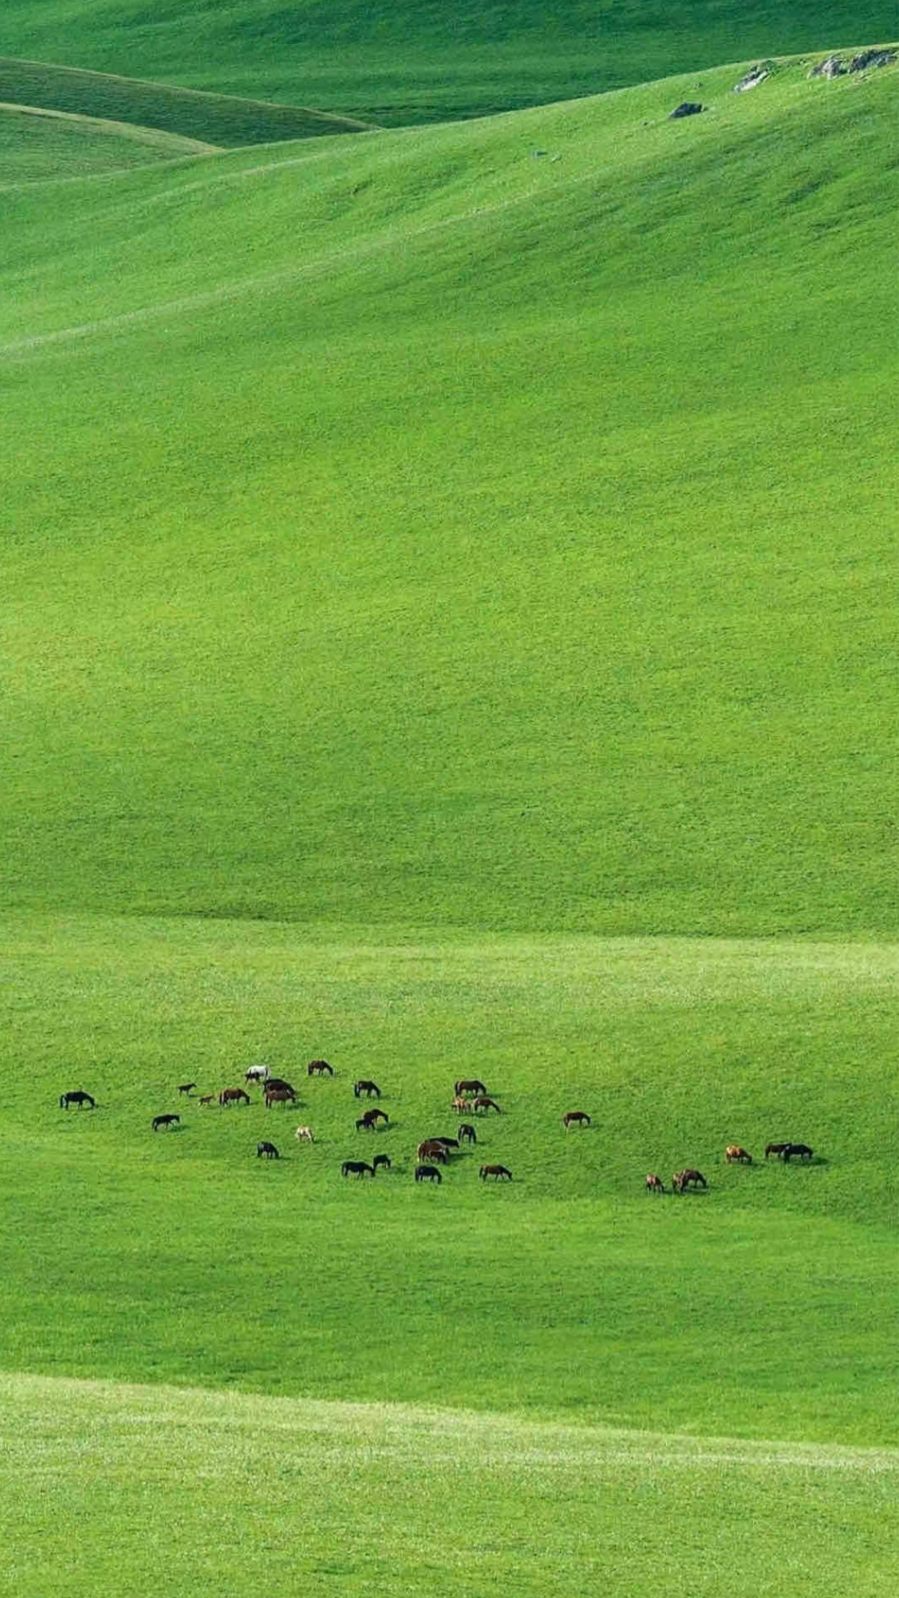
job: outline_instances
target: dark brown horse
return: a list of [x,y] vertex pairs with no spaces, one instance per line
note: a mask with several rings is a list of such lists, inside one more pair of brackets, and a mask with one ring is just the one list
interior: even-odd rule
[[511,1172],[505,1166],[497,1164],[492,1164],[481,1166],[479,1174],[480,1180],[485,1181],[491,1177],[497,1180],[512,1180]]
[[59,1106],[67,1110],[73,1105],[80,1108],[87,1107],[92,1109],[96,1107],[96,1101],[91,1095],[81,1090],[75,1090],[60,1095]]
[[725,1150],[725,1158],[727,1163],[747,1163],[752,1164],[753,1160],[751,1155],[744,1147],[737,1145],[728,1145]]
[[486,1112],[492,1109],[498,1113],[502,1113],[499,1105],[491,1098],[485,1095],[479,1095],[473,1100],[472,1109],[474,1113]]
[[378,1108],[373,1108],[364,1112],[360,1120],[356,1123],[358,1127],[363,1126],[367,1129],[375,1129],[381,1121],[385,1126],[389,1125],[389,1118],[386,1113]]
[[454,1092],[456,1097],[461,1097],[471,1094],[486,1094],[487,1090],[485,1085],[480,1081],[476,1079],[467,1080],[461,1079],[454,1084]]
[[416,1182],[429,1181],[436,1181],[439,1185],[442,1181],[441,1172],[432,1166],[424,1164],[419,1164],[415,1166],[414,1178]]
[[469,1123],[461,1123],[458,1129],[459,1142],[463,1142],[476,1143],[477,1139],[475,1127]]
[[367,1175],[374,1178],[376,1173],[372,1165],[359,1161],[347,1160],[342,1163],[341,1170],[342,1177],[346,1177],[350,1175],[354,1175],[361,1178]]
[[325,1075],[333,1077],[334,1073],[333,1069],[327,1061],[321,1060],[312,1060],[307,1067],[307,1072],[308,1076]]
[[450,1151],[459,1149],[460,1145],[458,1138],[446,1137],[441,1136],[433,1139],[432,1141],[441,1145]]
[[280,1155],[275,1145],[268,1141],[262,1141],[258,1143],[256,1152],[257,1158],[280,1159]]
[[676,1173],[672,1179],[673,1190],[678,1193],[685,1193],[691,1186],[706,1189],[708,1185],[707,1181],[701,1172],[693,1168],[688,1168],[680,1172]]
[[296,1093],[289,1086],[279,1087],[272,1087],[267,1083],[264,1098],[266,1108],[270,1109],[273,1104],[283,1104],[296,1102]]
[[579,1111],[565,1113],[563,1117],[563,1126],[567,1130],[574,1126],[590,1126],[592,1123],[590,1115],[585,1112]]
[[374,1081],[366,1079],[362,1079],[354,1083],[354,1095],[357,1099],[364,1094],[369,1097],[374,1096],[381,1098],[381,1091]]
[[449,1153],[441,1143],[434,1139],[430,1139],[420,1142],[416,1152],[417,1161],[430,1160],[435,1160],[439,1163],[445,1164],[449,1162]]
[[185,1094],[189,1095],[196,1089],[197,1084],[194,1082],[179,1085],[178,1090],[179,1094]]
[[772,1154],[776,1157],[782,1157],[786,1148],[790,1146],[786,1143],[770,1143],[766,1145],[765,1154],[766,1161]]
[[790,1143],[785,1146],[782,1157],[785,1163],[789,1162],[791,1158],[796,1157],[806,1160],[811,1160],[813,1157],[813,1149],[807,1145],[799,1143]]
[[660,1177],[656,1173],[651,1173],[646,1176],[645,1181],[646,1191],[653,1193],[665,1193],[665,1187]]
[[287,1080],[275,1077],[271,1077],[261,1083],[264,1096],[275,1091],[285,1091],[296,1097],[296,1091],[293,1087]]
[[176,1125],[180,1125],[180,1115],[173,1113],[168,1113],[155,1116],[152,1121],[152,1130],[155,1132],[162,1128],[171,1127]]
[[242,1102],[248,1104],[250,1103],[249,1095],[241,1087],[224,1089],[218,1095],[219,1104],[224,1107],[231,1104]]

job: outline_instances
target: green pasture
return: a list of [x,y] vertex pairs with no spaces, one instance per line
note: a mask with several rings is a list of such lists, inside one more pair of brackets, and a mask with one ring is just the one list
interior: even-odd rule
[[[537,1595],[560,1589],[588,1598],[601,1589],[623,1596],[688,1590],[709,1597],[851,1592],[873,1598],[891,1598],[896,1582],[896,1452],[703,1440],[593,1428],[535,1424],[504,1415],[478,1415],[398,1404],[325,1404],[166,1389],[17,1377],[0,1379],[5,1444],[0,1469],[11,1537],[0,1589],[21,1598],[89,1594],[130,1595],[138,1587],[175,1595],[246,1592],[331,1594]],[[73,1556],[73,1549],[91,1549],[90,1561]]]
[[3,902],[18,907],[645,934],[886,934],[895,930],[894,856],[892,435],[897,343],[892,334],[895,174],[881,158],[892,127],[896,69],[826,85],[789,66],[749,97],[731,94],[734,68],[706,79],[707,112],[682,124],[666,120],[692,79],[491,121],[210,157],[8,196],[0,349],[9,404],[3,581],[16,600],[3,619],[10,771],[0,790]]
[[403,124],[481,114],[591,94],[755,56],[830,49],[857,37],[870,44],[895,33],[896,8],[884,0],[837,0],[823,9],[811,0],[770,0],[748,7],[733,0],[677,0],[662,9],[643,0],[562,0],[550,8],[528,0],[485,0],[476,9],[407,0],[295,0],[237,0],[198,7],[192,0],[136,5],[129,0],[5,0],[2,45],[8,55],[153,79],[233,95],[319,107],[381,123]]
[[214,147],[154,129],[10,104],[0,104],[0,185],[76,178],[135,165],[145,166],[157,160],[171,160],[210,152]]

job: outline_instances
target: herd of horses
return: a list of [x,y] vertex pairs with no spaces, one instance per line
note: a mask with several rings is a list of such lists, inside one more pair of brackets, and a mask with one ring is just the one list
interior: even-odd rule
[[[205,1108],[216,1103],[222,1108],[251,1103],[247,1087],[261,1087],[265,1109],[299,1102],[296,1090],[289,1081],[272,1075],[268,1065],[252,1065],[245,1071],[244,1084],[197,1097],[196,1103]],[[417,1146],[413,1171],[415,1183],[442,1183],[442,1171],[463,1146],[477,1143],[475,1124],[467,1121],[458,1125],[456,1136],[424,1137]],[[503,1114],[501,1107],[480,1079],[459,1079],[453,1084],[452,1111],[474,1115]],[[341,1177],[374,1178],[380,1170],[391,1171],[391,1157],[380,1152],[370,1161],[347,1159],[340,1166]],[[788,1164],[791,1160],[812,1161],[813,1149],[802,1142],[767,1143],[764,1160],[774,1157]],[[671,1177],[671,1192],[678,1194],[708,1188],[708,1180],[697,1168],[683,1168]],[[356,1132],[376,1132],[390,1127],[389,1114],[376,1105],[368,1108],[355,1121]],[[81,1089],[61,1094],[59,1108],[96,1109],[97,1099]],[[512,1181],[512,1173],[506,1165],[495,1163],[480,1166],[479,1180]],[[565,1131],[592,1126],[591,1116],[583,1110],[565,1112],[561,1120]],[[358,1079],[353,1085],[354,1098],[381,1099],[381,1089],[372,1079]],[[753,1156],[742,1145],[730,1144],[725,1147],[725,1163],[753,1165]],[[181,1116],[175,1112],[164,1112],[151,1118],[152,1132],[181,1127]],[[334,1069],[325,1059],[308,1062],[308,1077],[335,1077]],[[274,1143],[265,1139],[257,1143],[256,1158],[278,1161],[282,1155]],[[645,1177],[646,1192],[663,1195],[667,1190],[661,1177],[653,1172]],[[294,1135],[298,1143],[315,1141],[311,1127],[297,1126]],[[195,1082],[178,1084],[178,1095],[192,1096],[197,1086]]]

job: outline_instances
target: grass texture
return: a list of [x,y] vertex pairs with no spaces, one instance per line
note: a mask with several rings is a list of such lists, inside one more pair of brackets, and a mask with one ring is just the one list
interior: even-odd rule
[[[0,342],[10,402],[6,513],[16,533],[4,551],[10,773],[0,793],[3,901],[12,906],[615,933],[884,935],[894,932],[892,406],[898,348],[891,334],[894,174],[885,161],[896,69],[825,85],[787,66],[752,95],[732,95],[733,70],[492,121],[247,152],[10,196]],[[672,105],[698,91],[710,109],[682,125],[666,120]]]
[[0,183],[4,185],[75,178],[135,165],[147,165],[157,160],[170,160],[212,151],[215,147],[150,128],[34,108],[0,103]]
[[872,43],[895,32],[895,8],[885,0],[833,0],[824,11],[810,0],[767,0],[749,7],[734,0],[675,0],[663,9],[644,0],[563,0],[549,8],[528,0],[486,0],[476,8],[433,4],[433,0],[375,0],[361,8],[355,0],[236,0],[198,7],[193,0],[157,0],[151,5],[121,0],[5,0],[2,45],[9,54],[158,79],[222,93],[317,106],[380,123],[399,124],[480,114],[585,95],[750,57],[831,48],[857,37]]
[[[12,1506],[10,1550],[0,1588],[21,1598],[43,1598],[48,1590],[74,1598],[101,1590],[115,1598],[141,1586],[175,1595],[246,1592],[368,1593],[541,1595],[562,1586],[573,1595],[690,1592],[712,1598],[726,1590],[742,1598],[783,1593],[819,1594],[824,1560],[832,1590],[886,1598],[896,1589],[896,1452],[739,1443],[561,1426],[399,1405],[326,1405],[208,1393],[15,1377],[0,1379],[4,1427],[0,1485]],[[72,1542],[97,1552],[89,1561],[72,1558]],[[111,1522],[122,1528],[114,1547],[106,1535]]]
[[364,123],[297,106],[282,106],[83,70],[34,61],[0,58],[0,100],[150,128],[221,147],[229,147],[361,131]]

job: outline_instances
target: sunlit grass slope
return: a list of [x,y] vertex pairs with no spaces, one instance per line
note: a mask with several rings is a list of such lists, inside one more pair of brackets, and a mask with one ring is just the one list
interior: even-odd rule
[[284,106],[197,91],[163,84],[81,70],[36,61],[0,58],[0,97],[3,101],[153,128],[188,138],[227,147],[361,131],[363,123],[299,106]]
[[326,1405],[103,1384],[4,1378],[1,1385],[4,1436],[0,1476],[10,1529],[5,1589],[21,1598],[45,1598],[46,1592],[123,1598],[139,1588],[173,1595],[263,1591],[274,1595],[384,1592],[537,1596],[560,1590],[584,1598],[606,1589],[624,1598],[655,1591],[757,1598],[757,1594],[819,1594],[825,1564],[830,1591],[891,1598],[896,1584],[896,1454],[887,1451],[744,1444],[524,1423],[510,1418],[390,1405]]
[[[895,170],[890,166],[896,72],[822,84],[794,66],[745,97],[732,94],[735,69],[481,123],[241,153],[9,196],[1,320],[9,459],[3,509],[13,535],[4,552],[8,772],[0,791],[4,901],[23,906],[630,932],[886,932],[895,929],[892,717]],[[682,124],[666,120],[677,101],[696,94],[709,109]]]
[[[339,1398],[389,1399],[703,1433],[861,1443],[895,1442],[896,1177],[889,1127],[895,1122],[896,948],[788,942],[416,934],[402,928],[302,929],[258,923],[35,917],[5,925],[0,953],[8,996],[0,1056],[6,1086],[0,1119],[5,1180],[0,1201],[0,1368]],[[486,1082],[503,1109],[478,1122],[478,1146],[456,1158],[438,1189],[417,1187],[411,1173],[420,1138],[456,1132],[451,1084],[472,1073]],[[298,1087],[296,1109],[202,1107],[176,1091],[194,1081],[200,1096],[240,1082],[247,1063],[264,1058]],[[670,1174],[689,1163],[706,1174],[710,1191],[681,1199],[646,1195],[644,1173]],[[376,1079],[391,1126],[375,1135],[355,1130],[354,1079]],[[817,1151],[812,1165],[764,1162],[766,1142],[801,1138]],[[394,1169],[371,1180],[341,1179],[342,1160],[389,1153]],[[98,1098],[96,1111],[60,1110],[59,1094],[80,1086]],[[479,1164],[500,1161],[514,1176],[501,1187],[478,1181]],[[722,1150],[736,1139],[757,1157],[753,1167],[726,1166]],[[305,1061],[324,1055],[336,1069],[334,1081],[306,1078]],[[566,1134],[560,1120],[569,1108],[592,1114],[592,1128]],[[273,1139],[285,1158],[274,1164],[255,1158],[259,1138]],[[152,1133],[153,1115],[180,1113],[181,1130]],[[311,1124],[317,1141],[297,1148],[293,1129]]]
[[550,8],[533,0],[487,0],[475,7],[416,0],[310,0],[232,0],[199,6],[192,0],[136,5],[130,0],[4,0],[2,48],[10,54],[154,78],[228,93],[319,106],[382,122],[406,122],[473,114],[583,95],[747,57],[832,47],[855,37],[870,43],[895,33],[896,15],[892,0],[834,0],[824,9],[810,0],[768,0],[748,6],[736,0],[674,0],[663,8],[646,0],[560,0]]
[[153,129],[40,109],[0,104],[0,184],[54,180],[85,175],[209,152],[215,147]]

